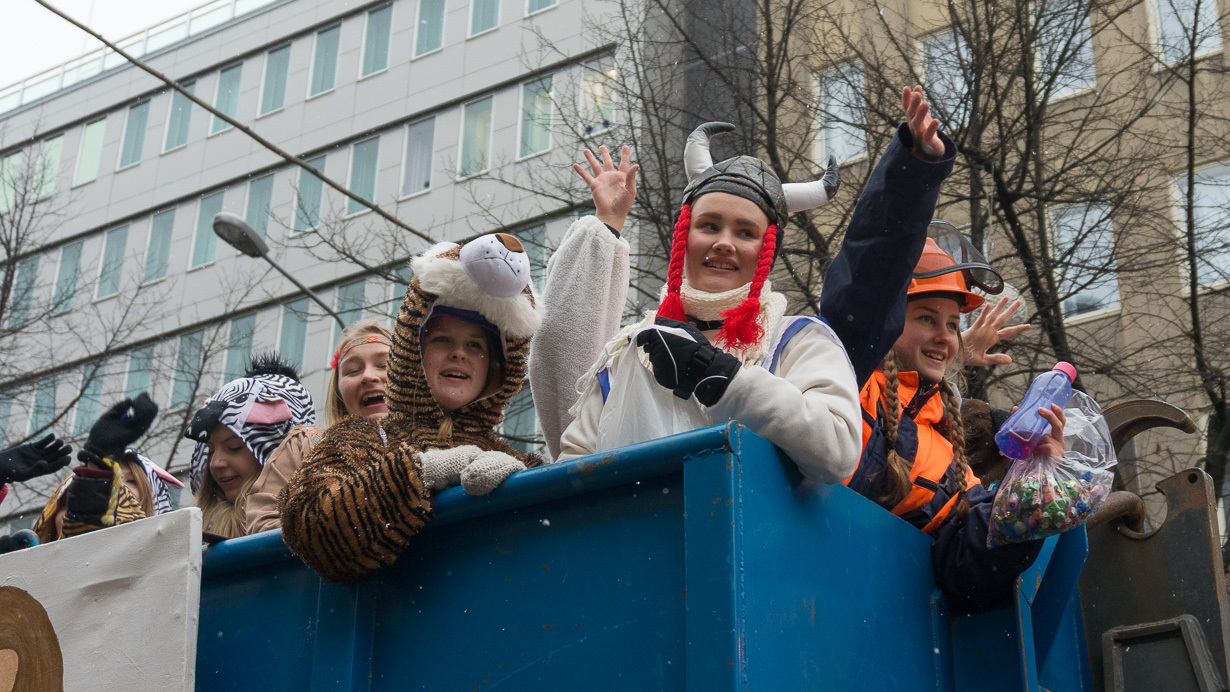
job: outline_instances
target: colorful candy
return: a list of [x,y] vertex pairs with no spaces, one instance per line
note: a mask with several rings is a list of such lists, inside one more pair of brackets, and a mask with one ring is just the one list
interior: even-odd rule
[[1111,474],[1107,472],[1086,470],[1078,474],[1048,458],[1040,459],[1036,457],[1015,463],[1000,487],[994,500],[988,541],[991,546],[1034,540],[1061,533],[1082,524],[1097,508],[1108,492]]

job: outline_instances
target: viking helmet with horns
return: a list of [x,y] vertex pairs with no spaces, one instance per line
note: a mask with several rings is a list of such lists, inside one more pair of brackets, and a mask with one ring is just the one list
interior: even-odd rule
[[733,124],[722,122],[708,122],[697,127],[687,139],[684,156],[688,183],[684,191],[684,203],[689,204],[702,194],[716,191],[729,193],[752,201],[781,229],[790,214],[817,208],[826,204],[839,185],[838,170],[835,158],[831,157],[825,176],[821,179],[805,183],[782,183],[770,167],[758,158],[745,155],[732,157],[714,165],[710,149],[710,140],[713,135],[736,131]]

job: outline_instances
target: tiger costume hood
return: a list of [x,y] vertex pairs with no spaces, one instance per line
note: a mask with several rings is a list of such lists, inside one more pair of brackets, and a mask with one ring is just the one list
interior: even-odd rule
[[[530,282],[530,262],[520,242],[509,234],[491,234],[462,245],[439,243],[412,261],[413,277],[400,310],[388,359],[385,399],[389,415],[380,421],[350,416],[329,427],[279,498],[284,542],[325,580],[346,582],[364,578],[373,570],[393,563],[432,516],[432,493],[423,477],[422,452],[473,445],[486,452],[504,452],[530,467],[542,465],[538,456],[517,451],[495,433],[505,407],[525,384],[530,338],[541,322],[539,303]],[[498,347],[493,350],[484,391],[472,401],[446,414],[431,393],[423,365],[422,343],[428,320],[447,314],[488,329]]]
[[[399,313],[388,363],[388,379],[385,395],[389,416],[383,427],[421,449],[449,447],[461,444],[475,444],[484,449],[502,451],[517,456],[530,465],[530,456],[516,452],[493,434],[510,400],[520,391],[526,379],[529,343],[542,318],[530,279],[530,262],[519,239],[507,234],[489,234],[461,246],[454,243],[440,243],[414,259],[412,267],[414,274]],[[477,399],[447,414],[431,395],[423,366],[422,341],[428,323],[433,317],[445,315],[457,317],[492,331],[501,353],[493,353],[486,387]]]

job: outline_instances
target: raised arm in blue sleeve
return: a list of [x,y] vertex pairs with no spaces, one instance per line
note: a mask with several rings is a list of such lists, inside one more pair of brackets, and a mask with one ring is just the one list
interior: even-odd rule
[[940,133],[946,151],[939,162],[926,161],[912,154],[913,138],[906,124],[901,124],[863,189],[838,253],[826,272],[821,298],[821,315],[840,337],[854,367],[858,386],[862,387],[903,331],[905,317],[906,293],[912,272],[920,257],[925,243],[927,227],[933,216],[942,182],[952,171],[957,151],[956,145],[944,134]]

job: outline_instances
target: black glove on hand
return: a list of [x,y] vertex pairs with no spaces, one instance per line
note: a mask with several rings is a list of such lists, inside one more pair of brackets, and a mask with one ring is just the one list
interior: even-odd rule
[[95,526],[103,525],[103,518],[109,509],[113,486],[116,480],[112,471],[85,467],[77,467],[66,491],[66,519]]
[[646,329],[637,334],[636,345],[643,349],[650,359],[655,380],[662,386],[673,390],[674,395],[685,400],[694,394],[698,402],[709,407],[719,401],[742,364],[737,358],[710,344],[700,331],[692,325],[674,320],[659,318],[655,323],[660,326],[680,328],[691,336],[694,340],[656,329]]
[[839,188],[840,184],[840,166],[835,156],[830,155],[825,173],[822,179],[822,183],[826,193],[831,200]]
[[145,392],[135,398],[123,400],[112,407],[101,416],[91,428],[85,448],[100,457],[118,457],[126,448],[134,443],[147,432],[158,412],[158,406]]
[[54,434],[50,434],[40,440],[11,448],[0,453],[0,484],[24,481],[54,472],[66,466],[71,460],[72,446],[56,438]]

